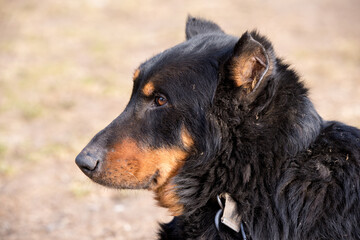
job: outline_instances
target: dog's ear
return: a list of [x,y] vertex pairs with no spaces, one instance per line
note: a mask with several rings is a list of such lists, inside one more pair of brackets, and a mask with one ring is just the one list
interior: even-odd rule
[[275,63],[276,59],[271,45],[266,38],[260,36],[255,32],[245,32],[234,47],[233,53],[226,65],[228,77],[233,82],[236,87],[241,87],[244,93],[248,97],[254,98],[266,84],[266,79],[275,72]]
[[188,16],[186,24],[186,40],[188,40],[193,37],[199,34],[214,32],[224,33],[218,25],[210,21],[205,20],[200,18],[195,18],[191,16]]

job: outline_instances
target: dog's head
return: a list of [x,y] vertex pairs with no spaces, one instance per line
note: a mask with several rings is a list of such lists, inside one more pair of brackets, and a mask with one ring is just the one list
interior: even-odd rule
[[186,41],[157,55],[139,66],[133,77],[133,90],[129,103],[123,112],[112,122],[95,136],[76,158],[76,163],[85,174],[94,181],[103,185],[116,188],[145,189],[153,190],[161,206],[168,207],[174,215],[180,215],[183,209],[174,190],[176,187],[172,181],[189,159],[194,163],[205,156],[213,156],[221,143],[221,123],[217,122],[217,117],[213,110],[215,102],[221,104],[222,100],[217,98],[219,85],[226,86],[229,98],[236,94],[238,99],[243,98],[245,103],[251,101],[261,87],[261,83],[270,73],[273,59],[271,55],[271,46],[265,46],[246,33],[240,39],[227,35],[214,23],[189,17],[186,28]]

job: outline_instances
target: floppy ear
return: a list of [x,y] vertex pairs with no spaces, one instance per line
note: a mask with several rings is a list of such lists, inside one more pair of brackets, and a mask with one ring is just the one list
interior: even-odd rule
[[[275,62],[275,58],[271,44],[264,38],[259,36],[256,32],[249,33],[245,32],[234,47],[233,53],[227,64],[229,78],[233,81],[235,86],[242,88],[246,95],[253,98],[257,95],[266,84],[266,79],[274,72]],[[255,37],[260,40],[255,40]]]
[[186,24],[186,40],[188,40],[193,37],[199,34],[214,32],[224,33],[218,25],[210,21],[205,20],[200,18],[196,18],[189,16],[188,16]]

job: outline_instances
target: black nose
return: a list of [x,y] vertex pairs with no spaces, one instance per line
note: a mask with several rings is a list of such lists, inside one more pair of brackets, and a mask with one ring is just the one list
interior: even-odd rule
[[88,175],[96,171],[97,168],[101,160],[102,156],[101,152],[96,150],[97,149],[88,149],[86,148],[76,157],[75,161],[78,166],[84,173]]

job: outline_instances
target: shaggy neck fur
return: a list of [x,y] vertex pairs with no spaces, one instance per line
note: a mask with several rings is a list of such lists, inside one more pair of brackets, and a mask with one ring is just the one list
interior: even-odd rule
[[[303,85],[294,71],[288,69],[287,65],[281,63],[281,60],[277,59],[277,74],[268,77],[267,85],[255,101],[249,104],[244,104],[240,97],[233,97],[239,95],[239,90],[234,88],[226,79],[222,79],[215,95],[213,111],[209,116],[210,120],[209,132],[214,136],[214,129],[218,129],[219,143],[210,144],[214,149],[209,149],[204,155],[202,160],[197,159],[189,160],[180,173],[181,177],[175,178],[177,192],[184,207],[183,218],[198,221],[198,227],[206,229],[212,221],[203,221],[210,216],[202,216],[205,212],[215,214],[219,206],[209,204],[221,192],[229,192],[234,198],[238,200],[239,210],[247,229],[251,233],[254,228],[269,228],[269,226],[257,226],[257,222],[269,222],[263,218],[273,219],[274,217],[268,216],[271,205],[271,196],[274,192],[279,178],[283,170],[293,157],[301,152],[306,150],[319,134],[322,121],[307,96],[307,90]],[[274,232],[276,232],[276,226],[272,226]],[[262,106],[261,110],[255,106]],[[221,98],[217,96],[227,96]],[[208,141],[217,141],[213,139]]]

